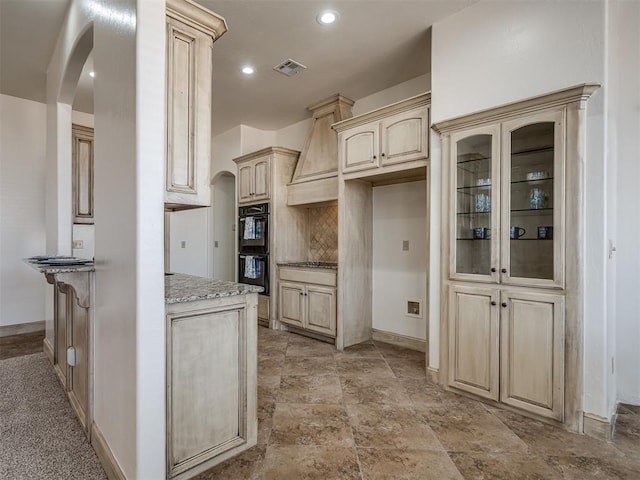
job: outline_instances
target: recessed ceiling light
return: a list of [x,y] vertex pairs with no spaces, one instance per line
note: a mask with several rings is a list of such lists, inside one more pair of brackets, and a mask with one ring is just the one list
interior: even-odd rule
[[93,78],[95,77],[95,73],[96,72],[92,71],[90,73],[89,71],[89,76]]
[[254,73],[254,68],[250,66],[244,66],[242,69],[242,73],[247,74],[245,75],[250,75]]
[[329,25],[335,23],[339,16],[337,12],[332,10],[328,10],[322,12],[316,17],[318,22],[322,25]]

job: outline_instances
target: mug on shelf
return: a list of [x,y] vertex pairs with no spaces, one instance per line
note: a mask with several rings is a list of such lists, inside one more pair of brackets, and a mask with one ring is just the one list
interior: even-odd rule
[[490,212],[491,208],[491,197],[487,194],[482,193],[475,195],[475,212]]
[[476,228],[472,228],[472,231],[473,239],[486,239],[490,238],[490,230],[492,229],[485,227],[474,227]]
[[524,228],[516,226],[511,226],[510,229],[510,239],[518,239],[522,237],[526,232]]
[[537,229],[537,238],[539,239],[548,240],[553,239],[553,226],[538,226]]
[[540,188],[533,188],[530,192],[530,205],[531,209],[538,209],[547,208],[548,204],[548,197],[544,190]]

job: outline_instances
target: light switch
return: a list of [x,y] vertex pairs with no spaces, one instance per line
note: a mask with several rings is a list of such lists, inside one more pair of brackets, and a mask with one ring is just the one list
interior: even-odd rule
[[83,249],[83,240],[73,240],[73,249]]
[[181,248],[184,248],[182,249],[186,248],[186,241],[181,241],[180,244]]
[[214,243],[214,247],[217,248],[219,247],[219,243],[218,240],[215,240]]
[[403,240],[402,246],[402,250],[405,251],[409,251],[409,240]]

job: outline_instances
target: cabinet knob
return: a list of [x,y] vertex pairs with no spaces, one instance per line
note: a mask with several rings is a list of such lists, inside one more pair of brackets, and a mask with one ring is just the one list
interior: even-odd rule
[[504,302],[500,305],[505,308],[507,307],[507,303],[505,302]]
[[507,269],[506,268],[502,268],[501,271],[501,272],[506,274],[507,273]]
[[385,157],[385,153],[383,153],[382,152],[381,157]]
[[494,267],[492,267],[491,270],[492,273],[495,273],[496,272],[496,268]]
[[498,305],[497,304],[495,301],[491,301],[491,305],[494,306]]
[[373,158],[374,160],[378,158],[377,157],[376,155],[373,155]]
[[300,295],[303,296],[304,295],[303,292],[300,292]]

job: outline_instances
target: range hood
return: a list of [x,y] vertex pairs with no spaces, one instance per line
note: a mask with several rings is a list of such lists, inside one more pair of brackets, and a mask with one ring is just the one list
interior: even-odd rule
[[288,186],[287,202],[289,206],[312,204],[325,204],[337,201],[338,195],[338,146],[337,133],[331,128],[332,124],[352,117],[351,108],[355,102],[341,95],[337,94],[307,107],[313,114],[312,126],[296,166],[291,182]]

